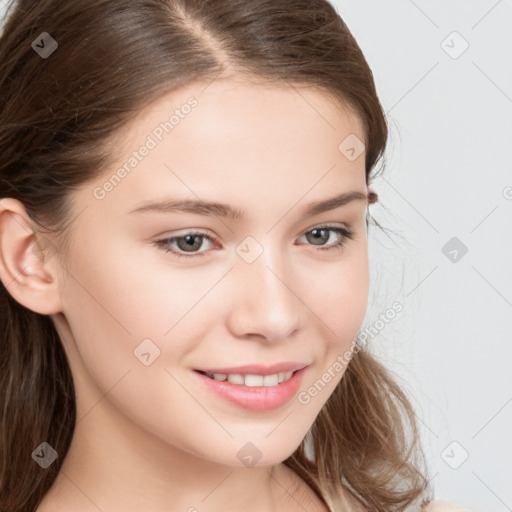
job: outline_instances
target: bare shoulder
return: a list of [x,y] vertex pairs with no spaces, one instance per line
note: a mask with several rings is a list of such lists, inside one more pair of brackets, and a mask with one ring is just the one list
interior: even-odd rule
[[471,512],[467,510],[450,502],[441,499],[437,499],[432,501],[422,508],[422,512]]

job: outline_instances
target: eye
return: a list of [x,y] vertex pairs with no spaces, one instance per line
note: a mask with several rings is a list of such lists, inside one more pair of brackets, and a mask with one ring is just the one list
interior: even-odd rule
[[[312,241],[321,241],[325,238],[329,239],[330,237],[329,232],[338,234],[338,238],[335,242],[326,247],[321,247],[317,249],[321,251],[340,250],[344,247],[347,239],[353,239],[354,232],[348,229],[336,226],[324,225],[315,228],[306,232],[304,236],[308,237],[308,234],[313,234]],[[312,245],[320,245],[315,243]]]
[[[215,238],[203,233],[194,231],[181,236],[172,237],[159,240],[153,243],[159,248],[163,250],[167,253],[172,252],[177,259],[184,257],[189,258],[204,256],[205,251],[186,254],[190,249],[192,250],[201,248],[203,244],[200,239],[205,239],[211,242],[218,242]],[[321,245],[316,243],[325,239],[328,241],[330,237],[330,233],[337,233],[338,239],[327,247],[319,247],[317,251],[340,251],[344,246],[347,239],[353,239],[354,232],[349,229],[336,226],[326,225],[322,225],[306,232],[303,236],[305,236],[314,242],[312,245]],[[170,247],[176,243],[180,251],[186,251],[181,253]],[[314,236],[308,237],[309,233]]]
[[[203,256],[204,252],[189,254],[184,254],[176,251],[170,248],[171,244],[178,242],[178,250],[189,249],[199,249],[204,244],[196,242],[198,240],[205,239],[211,242],[215,241],[216,239],[204,233],[198,232],[191,232],[182,236],[176,237],[172,237],[156,241],[155,245],[159,248],[163,249],[166,253],[172,252],[176,258],[187,257],[194,257]],[[180,242],[184,240],[184,244]]]

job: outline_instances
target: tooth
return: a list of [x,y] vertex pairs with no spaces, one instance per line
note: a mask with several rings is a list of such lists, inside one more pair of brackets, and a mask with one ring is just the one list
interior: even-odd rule
[[263,386],[276,386],[278,383],[278,375],[276,374],[272,374],[274,375],[268,375],[263,377]]
[[246,375],[238,374],[226,374],[220,373],[206,374],[211,378],[217,381],[227,381],[233,384],[241,385],[245,385],[249,387],[259,386],[272,387],[277,385],[290,379],[293,374],[292,370],[287,372],[280,372],[276,374],[263,376],[251,374]]
[[250,374],[245,376],[245,385],[250,387],[259,386],[263,386],[263,376],[259,375],[252,375]]
[[235,384],[244,384],[244,377],[240,374],[229,374],[227,377],[228,382]]

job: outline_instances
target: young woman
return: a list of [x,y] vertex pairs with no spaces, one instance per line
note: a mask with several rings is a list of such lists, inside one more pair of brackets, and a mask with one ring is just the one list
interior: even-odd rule
[[368,250],[369,207],[378,197],[370,187],[375,166],[385,151],[388,131],[371,72],[353,36],[327,0],[98,0],[88,1],[24,0],[12,3],[0,43],[0,259],[2,340],[0,346],[1,439],[0,508],[3,512],[126,511],[416,511],[452,511],[449,503],[432,499],[413,410],[404,392],[358,338],[367,305],[369,282]]

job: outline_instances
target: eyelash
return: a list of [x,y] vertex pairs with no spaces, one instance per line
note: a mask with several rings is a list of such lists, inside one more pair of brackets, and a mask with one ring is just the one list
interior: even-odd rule
[[[172,252],[174,257],[178,259],[183,257],[187,258],[202,257],[206,251],[189,254],[180,253],[168,247],[170,244],[177,240],[186,238],[188,236],[199,236],[205,238],[211,242],[217,242],[217,239],[204,233],[192,231],[181,236],[162,239],[155,242],[154,243],[159,249],[164,250],[166,254]],[[354,232],[348,229],[330,225],[320,225],[304,233],[306,234],[316,230],[322,230],[333,231],[341,235],[341,238],[336,242],[327,247],[321,247],[316,250],[323,251],[341,251],[344,247],[347,239],[353,239]]]

